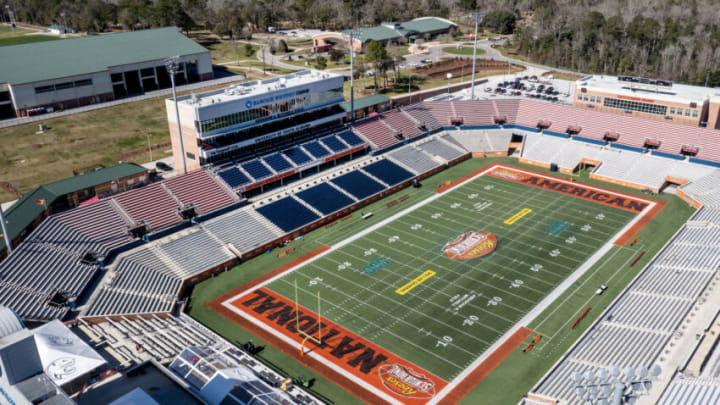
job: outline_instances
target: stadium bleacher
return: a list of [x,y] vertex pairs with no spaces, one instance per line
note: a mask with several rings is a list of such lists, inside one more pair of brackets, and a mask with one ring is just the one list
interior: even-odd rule
[[299,147],[295,147],[284,151],[283,154],[296,164],[294,165],[300,166],[313,160],[313,158],[306,153]]
[[393,186],[414,177],[414,174],[386,159],[383,159],[363,167],[362,170],[379,179],[389,186]]
[[324,215],[328,215],[357,202],[336,189],[328,183],[322,183],[315,186],[297,193],[295,195],[296,197],[301,199]]
[[233,167],[228,169],[224,170],[218,172],[218,176],[224,181],[232,188],[235,189],[247,184],[252,183],[249,177],[240,171],[240,169],[236,167]]
[[416,149],[414,145],[408,145],[388,153],[388,156],[414,171],[417,174],[421,174],[436,168],[441,165],[428,155],[420,150]]
[[259,160],[252,160],[240,164],[244,171],[254,178],[256,180],[260,180],[264,179],[273,175],[273,172]]
[[532,393],[571,404],[580,403],[574,392],[575,386],[569,377],[571,373],[608,367],[612,365],[620,368],[629,367],[649,367],[655,363],[671,337],[678,329],[697,299],[717,273],[720,262],[720,222],[707,222],[720,218],[720,209],[703,207],[693,216],[601,317],[533,389]]
[[327,147],[334,153],[341,152],[348,149],[348,146],[343,143],[339,138],[334,135],[329,136],[320,139],[320,142]]
[[382,149],[398,143],[402,141],[402,139],[395,136],[392,128],[391,128],[381,120],[381,116],[375,116],[364,120],[360,121],[353,125],[354,132],[367,140],[370,144],[374,145],[374,149]]
[[275,172],[280,173],[292,169],[293,165],[284,158],[282,154],[276,153],[263,157],[264,162],[272,168]]
[[357,199],[362,200],[383,191],[386,187],[361,172],[356,170],[342,175],[331,180],[332,183],[346,191]]
[[347,130],[349,131],[344,131],[337,134],[338,137],[342,139],[346,143],[352,147],[354,147],[362,144],[366,142],[364,141],[352,132],[353,131]]
[[256,208],[256,211],[262,215],[285,232],[290,232],[302,227],[315,221],[320,218],[318,215],[292,197],[286,197],[277,201]]
[[462,151],[447,144],[439,138],[437,139],[432,139],[428,141],[420,143],[416,146],[424,151],[429,155],[434,156],[438,156],[443,159],[447,161],[451,161],[458,158],[468,152]]
[[308,152],[316,159],[320,159],[331,155],[331,152],[327,148],[317,141],[313,141],[303,145],[303,148]]

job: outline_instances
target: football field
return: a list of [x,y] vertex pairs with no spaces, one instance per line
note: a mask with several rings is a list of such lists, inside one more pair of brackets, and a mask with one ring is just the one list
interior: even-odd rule
[[449,385],[458,384],[493,347],[539,311],[537,304],[550,302],[562,282],[599,259],[610,244],[650,210],[652,203],[601,189],[581,186],[530,172],[500,166],[482,172],[464,182],[412,206],[395,205],[397,214],[326,248],[316,256],[226,300],[223,305],[281,339],[299,347],[302,341],[308,353],[337,364],[338,371],[364,379],[378,391],[400,400],[430,400]]

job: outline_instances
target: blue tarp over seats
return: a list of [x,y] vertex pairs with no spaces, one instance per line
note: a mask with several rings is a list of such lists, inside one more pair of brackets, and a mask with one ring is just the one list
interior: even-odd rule
[[315,141],[310,143],[302,145],[305,150],[306,150],[317,159],[328,156],[331,154],[327,149],[318,142]]
[[285,232],[290,232],[319,219],[319,216],[303,205],[291,197],[287,197],[277,201],[257,208],[256,211],[275,224]]
[[352,147],[365,143],[361,138],[356,135],[351,131],[345,131],[338,134],[336,135],[341,138]]
[[296,148],[292,148],[283,152],[283,154],[291,160],[298,166],[309,162],[314,159],[307,155],[304,151],[297,147]]
[[321,184],[295,194],[295,196],[301,199],[325,215],[328,215],[356,202],[327,183],[321,183]]
[[362,168],[363,170],[391,186],[398,184],[415,176],[408,171],[394,163],[386,159],[383,159]]
[[272,172],[268,169],[258,160],[253,160],[248,162],[242,163],[241,166],[247,173],[257,180],[265,178],[271,176]]
[[347,146],[342,143],[338,138],[333,135],[321,139],[321,142],[331,149],[334,153],[340,152],[347,149]]
[[278,173],[281,173],[290,169],[293,167],[281,154],[277,153],[264,157],[263,160],[274,170]]
[[243,185],[250,183],[250,179],[241,172],[237,167],[234,167],[229,169],[218,172],[219,177],[227,183],[230,187],[234,189]]
[[383,185],[372,179],[366,175],[358,171],[353,171],[337,178],[330,180],[336,185],[340,187],[360,201],[385,189]]

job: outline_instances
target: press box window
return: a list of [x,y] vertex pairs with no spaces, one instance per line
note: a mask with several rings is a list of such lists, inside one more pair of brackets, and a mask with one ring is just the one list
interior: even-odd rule
[[52,85],[48,85],[50,86],[42,86],[35,88],[36,95],[37,94],[38,94],[50,92],[54,91],[54,86]]

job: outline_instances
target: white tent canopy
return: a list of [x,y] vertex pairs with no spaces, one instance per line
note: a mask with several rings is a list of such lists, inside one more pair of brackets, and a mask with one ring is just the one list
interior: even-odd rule
[[33,330],[39,355],[45,374],[59,386],[66,384],[106,363],[102,357],[86,343],[77,336],[66,326],[57,319]]

